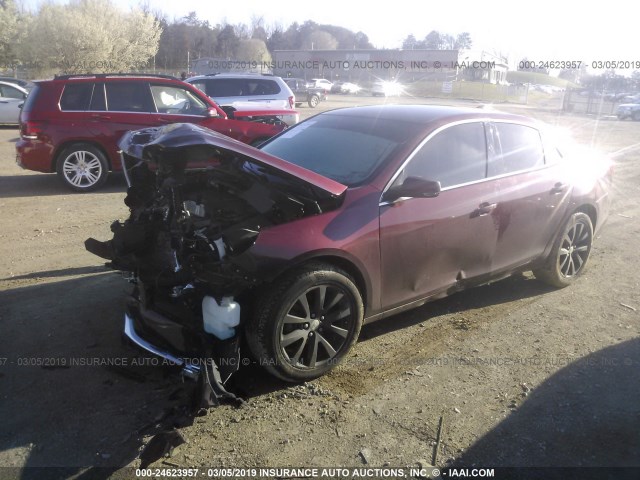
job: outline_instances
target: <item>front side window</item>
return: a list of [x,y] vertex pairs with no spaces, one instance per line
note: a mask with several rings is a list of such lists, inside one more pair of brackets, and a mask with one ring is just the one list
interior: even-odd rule
[[207,110],[207,106],[204,102],[191,92],[181,87],[177,87],[168,85],[151,85],[151,91],[158,113],[175,114],[202,115]]
[[523,125],[507,123],[494,123],[492,127],[494,142],[496,145],[496,154],[489,164],[488,176],[494,176],[532,169],[544,165],[544,152],[539,131],[537,129]]
[[151,96],[148,83],[144,82],[113,82],[105,84],[106,92],[107,107],[109,111],[144,112],[155,112],[155,108]]
[[429,180],[440,181],[441,189],[484,179],[486,175],[487,156],[485,131],[483,123],[478,122],[451,126],[438,133],[421,147],[396,179],[395,183],[400,184],[408,177],[419,177]]
[[0,96],[5,98],[20,99],[24,99],[25,97],[24,93],[17,89],[13,87],[5,85],[0,85]]

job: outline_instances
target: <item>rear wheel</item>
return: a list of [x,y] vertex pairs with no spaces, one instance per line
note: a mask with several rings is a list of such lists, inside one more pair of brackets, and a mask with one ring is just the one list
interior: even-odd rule
[[93,145],[80,143],[72,145],[64,149],[58,157],[57,166],[57,172],[65,185],[72,190],[79,192],[87,192],[97,189],[105,183],[108,173],[108,163],[103,153]]
[[542,267],[533,270],[534,275],[540,280],[553,286],[560,288],[566,287],[575,281],[577,277],[581,275],[585,268],[590,255],[593,238],[593,226],[589,216],[581,212],[576,212],[569,219],[555,240],[551,254]]
[[364,310],[362,298],[354,282],[347,273],[330,265],[312,264],[285,276],[263,294],[257,305],[256,313],[246,326],[245,332],[250,349],[261,365],[273,374],[285,380],[294,382],[311,380],[324,374],[334,367],[349,351],[357,339],[363,322]]
[[313,95],[309,98],[308,103],[308,104],[311,108],[315,108],[318,105],[320,100],[318,96],[317,95]]

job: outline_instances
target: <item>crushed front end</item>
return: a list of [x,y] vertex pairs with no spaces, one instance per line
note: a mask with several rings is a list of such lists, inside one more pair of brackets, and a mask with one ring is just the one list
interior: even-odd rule
[[123,166],[129,188],[124,202],[130,209],[130,217],[123,222],[117,221],[111,224],[112,240],[103,242],[90,238],[84,243],[87,250],[109,261],[108,266],[125,274],[134,287],[128,299],[125,317],[125,335],[138,346],[183,368],[183,373],[202,382],[202,406],[210,406],[225,398],[236,399],[224,387],[224,383],[238,369],[240,356],[240,325],[257,287],[269,278],[268,273],[261,270],[251,251],[262,229],[318,213],[338,205],[340,198],[270,164],[268,155],[204,128],[189,124],[175,124],[127,133],[120,142]]

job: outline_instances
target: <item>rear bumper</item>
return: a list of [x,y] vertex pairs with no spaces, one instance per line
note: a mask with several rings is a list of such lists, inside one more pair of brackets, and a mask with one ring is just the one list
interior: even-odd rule
[[16,161],[17,165],[24,169],[47,173],[53,172],[52,161],[53,150],[50,145],[39,141],[26,140],[21,138],[16,144]]

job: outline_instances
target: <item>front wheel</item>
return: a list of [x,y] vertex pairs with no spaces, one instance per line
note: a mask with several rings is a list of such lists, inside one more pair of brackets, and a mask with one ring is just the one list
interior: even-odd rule
[[57,172],[65,185],[72,190],[79,192],[87,192],[97,189],[105,183],[108,173],[108,163],[103,153],[97,148],[89,144],[75,144],[64,149],[58,157],[57,166]]
[[555,240],[552,251],[544,265],[539,268],[533,270],[534,275],[540,280],[555,287],[562,288],[571,284],[582,274],[589,258],[593,240],[593,226],[589,216],[581,212],[576,212],[569,219]]
[[363,322],[364,310],[362,298],[353,280],[346,272],[326,264],[313,264],[286,275],[263,294],[256,307],[255,314],[245,327],[247,342],[253,354],[266,369],[283,380],[294,382],[313,380],[331,370],[349,351],[357,339]]

